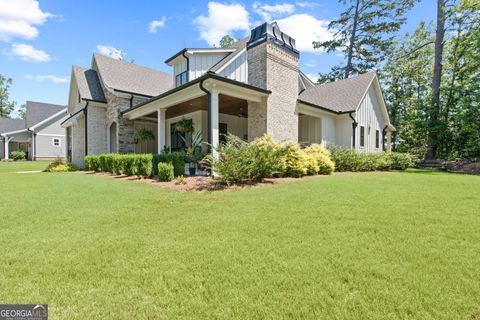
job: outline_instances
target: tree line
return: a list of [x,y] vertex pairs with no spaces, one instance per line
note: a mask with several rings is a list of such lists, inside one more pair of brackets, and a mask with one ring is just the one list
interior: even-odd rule
[[319,83],[342,79],[373,70],[377,71],[382,84],[385,98],[391,121],[397,130],[392,136],[393,148],[397,151],[411,152],[426,159],[461,159],[476,160],[480,158],[480,0],[436,0],[436,16],[435,21],[420,23],[413,32],[399,34],[402,26],[406,22],[406,13],[419,2],[412,0],[339,0],[346,7],[338,18],[330,22],[329,27],[334,33],[333,39],[323,42],[314,42],[313,47],[328,52],[340,52],[344,57],[344,63],[333,67],[329,72],[319,74]]

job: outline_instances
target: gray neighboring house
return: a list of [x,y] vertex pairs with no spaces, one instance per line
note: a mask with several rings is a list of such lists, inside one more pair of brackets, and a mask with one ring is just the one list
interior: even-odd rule
[[67,118],[67,108],[64,106],[46,103],[27,101],[26,106],[26,120],[16,119],[0,118],[0,155],[2,159],[8,159],[11,152],[20,150],[26,152],[28,160],[49,160],[66,157],[66,150],[65,131],[59,124]]
[[[217,146],[227,132],[249,141],[268,133],[276,140],[309,143],[332,144],[365,152],[376,152],[390,149],[390,135],[395,129],[390,122],[377,74],[373,72],[322,85],[313,83],[299,68],[300,54],[295,45],[295,40],[282,32],[277,24],[273,22],[263,24],[253,29],[250,36],[225,48],[185,48],[164,61],[172,70],[171,74],[94,54],[90,68],[73,67],[68,105],[69,118],[61,125],[66,128],[69,159],[82,166],[84,156],[108,152],[131,153],[156,153],[163,149],[176,150],[185,148],[185,140],[191,139],[191,134],[175,131],[175,124],[181,120],[190,120],[195,131],[201,131],[204,141],[213,146]],[[152,131],[155,138],[151,141],[137,141],[133,135],[140,129]]]

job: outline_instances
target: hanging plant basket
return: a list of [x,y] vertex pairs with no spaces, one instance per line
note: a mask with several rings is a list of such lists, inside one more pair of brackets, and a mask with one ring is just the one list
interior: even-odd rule
[[134,138],[135,143],[137,143],[140,141],[150,141],[155,139],[155,137],[152,131],[147,129],[142,128],[135,131]]
[[192,132],[194,128],[193,127],[192,120],[182,119],[175,124],[175,131],[178,132],[186,133],[187,132]]

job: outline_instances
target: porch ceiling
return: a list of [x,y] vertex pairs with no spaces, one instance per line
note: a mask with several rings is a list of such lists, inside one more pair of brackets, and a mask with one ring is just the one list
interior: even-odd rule
[[[186,101],[166,109],[166,119],[168,119],[184,115],[193,112],[201,110],[207,111],[208,107],[207,96],[206,95]],[[237,116],[241,115],[248,115],[248,104],[246,100],[236,98],[221,94],[219,96],[219,112],[225,114]],[[157,119],[157,112],[154,112],[147,115],[148,118]]]

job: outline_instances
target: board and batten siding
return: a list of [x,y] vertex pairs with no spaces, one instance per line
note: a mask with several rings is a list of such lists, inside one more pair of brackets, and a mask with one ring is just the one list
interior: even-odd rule
[[246,50],[240,54],[228,63],[219,73],[219,75],[230,79],[245,83],[248,83],[248,71],[247,54]]
[[[373,84],[371,85],[356,112],[356,119],[358,123],[356,130],[356,141],[355,145],[357,150],[359,151],[368,153],[382,151],[382,131],[386,124],[386,122],[382,113],[378,102],[379,98]],[[360,138],[361,126],[365,127],[365,143],[364,147],[360,147]],[[379,130],[379,148],[376,148],[376,130]]]

